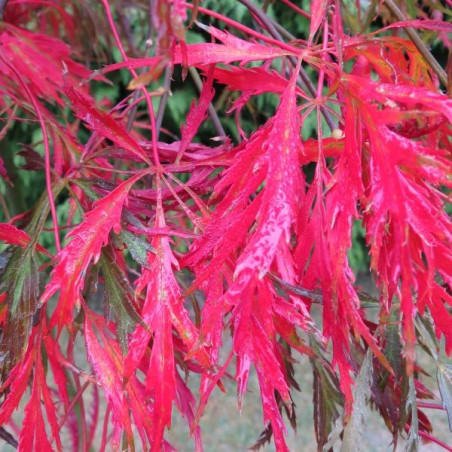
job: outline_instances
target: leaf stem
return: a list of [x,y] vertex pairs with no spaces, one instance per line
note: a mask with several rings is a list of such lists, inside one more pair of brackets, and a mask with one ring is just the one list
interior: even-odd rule
[[[431,53],[414,28],[408,27],[405,30],[407,34],[418,50],[436,74],[440,80],[442,84],[446,87],[448,86],[447,81],[447,75],[438,62]],[[409,20],[393,0],[386,0],[385,4],[391,12],[397,19],[401,21],[405,21]]]

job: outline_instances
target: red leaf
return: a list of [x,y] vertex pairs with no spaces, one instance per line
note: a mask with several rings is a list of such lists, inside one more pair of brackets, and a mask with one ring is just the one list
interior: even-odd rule
[[[243,92],[249,92],[253,95],[257,95],[268,92],[277,93],[283,93],[288,84],[288,80],[283,77],[275,70],[262,67],[247,68],[231,66],[229,69],[215,68],[214,77],[217,82],[227,85],[229,90],[235,90]],[[301,90],[297,89],[297,94],[302,95]],[[259,79],[259,83],[255,82]]]
[[[137,281],[137,291],[139,292],[146,286],[146,299],[141,313],[143,320],[148,326],[150,333],[139,325],[131,337],[129,345],[129,353],[125,361],[126,378],[134,373],[144,356],[151,336],[153,337],[151,354],[147,366],[147,372],[145,384],[146,390],[154,399],[152,450],[156,452],[161,450],[165,426],[169,427],[171,423],[172,404],[176,397],[176,383],[175,348],[172,331],[173,326],[188,349],[192,348],[197,338],[197,332],[182,301],[181,292],[173,271],[173,266],[178,267],[178,263],[171,250],[168,235],[155,235],[151,244],[157,253],[148,253],[148,268],[144,269],[141,276]],[[163,209],[160,184],[160,175],[157,175],[157,207],[155,228],[166,229]],[[210,362],[202,348],[196,355],[205,367],[210,367]]]
[[[85,77],[90,73],[84,66],[71,60],[69,46],[62,41],[46,35],[31,32],[23,28],[19,28],[5,22],[0,35],[3,56],[10,61],[27,80],[33,93],[37,96],[44,99],[48,102],[54,101],[61,105],[65,104],[60,94],[64,91],[63,64],[68,68],[67,78],[69,83],[76,85],[81,77]],[[19,98],[23,98],[22,89],[10,84],[15,78],[8,67],[0,63],[0,78],[6,78],[1,82],[2,86],[8,86],[13,92],[17,90]],[[25,99],[29,98],[25,94]]]
[[[370,141],[370,157],[366,165],[367,178],[366,197],[363,201],[364,219],[372,256],[371,267],[375,271],[385,305],[389,304],[395,294],[400,299],[403,322],[403,335],[406,343],[405,351],[409,373],[413,369],[415,337],[412,319],[417,310],[411,291],[421,284],[425,289],[421,307],[429,304],[432,312],[438,317],[442,306],[432,304],[444,303],[441,299],[434,299],[432,295],[437,284],[433,279],[434,269],[447,275],[446,262],[443,258],[452,242],[449,219],[444,212],[441,197],[431,186],[437,185],[450,174],[450,166],[440,155],[438,161],[434,152],[418,143],[396,134],[387,128],[383,114],[371,105],[376,100],[384,104],[388,98],[410,106],[421,105],[452,118],[452,103],[447,97],[423,88],[400,85],[365,83],[356,77],[351,77],[347,81],[350,93],[359,105],[362,119]],[[426,159],[435,164],[435,171],[428,171],[424,163]],[[439,321],[440,329],[445,330],[446,321]],[[407,169],[398,165],[404,161],[410,164]],[[392,149],[398,149],[400,153],[394,153]],[[422,254],[426,262],[421,259]]]
[[124,61],[117,63],[107,65],[103,67],[92,72],[91,77],[92,79],[100,74],[107,74],[124,68],[129,70],[144,67],[151,67],[153,72],[158,67],[162,66],[162,62],[166,60],[161,56],[157,56],[155,57],[151,57],[138,59],[130,58]]
[[182,156],[187,149],[202,123],[205,119],[208,108],[214,96],[215,92],[212,88],[213,80],[213,67],[212,67],[203,86],[201,94],[196,106],[193,102],[186,118],[186,122],[184,127],[182,127],[181,141],[176,160],[176,162],[179,162]]
[[109,114],[96,108],[93,104],[93,100],[84,95],[70,86],[67,86],[66,93],[71,101],[73,110],[78,117],[85,121],[88,128],[113,141],[116,145],[125,149],[139,157],[146,162],[150,161],[147,154],[138,143],[126,130],[124,126],[117,121]]
[[17,408],[26,389],[27,388],[33,365],[34,359],[36,355],[36,350],[34,347],[30,347],[23,360],[18,363],[13,369],[6,380],[0,388],[0,392],[3,393],[8,390],[7,396],[0,409],[0,425],[3,425],[10,420],[13,411]]
[[215,63],[222,63],[227,64],[239,60],[241,64],[245,64],[251,61],[272,59],[292,54],[290,51],[279,48],[267,46],[243,40],[232,35],[226,32],[221,31],[211,26],[207,27],[201,26],[214,37],[224,44],[205,43],[197,44],[191,44],[186,46],[186,62],[179,45],[174,48],[173,61],[176,64],[188,64],[189,66],[204,65]]
[[58,358],[61,354],[58,343],[53,339],[51,334],[49,333],[44,335],[43,340],[46,352],[53,375],[53,377],[58,389],[59,396],[63,403],[65,409],[68,409],[70,403],[66,385],[67,384],[65,370]]
[[441,20],[406,20],[408,21],[397,22],[383,28],[379,29],[376,33],[380,33],[390,29],[405,28],[415,28],[447,32],[448,33],[452,33],[452,24]]
[[122,355],[117,344],[114,343],[99,331],[104,341],[104,347],[101,346],[92,327],[91,323],[94,317],[92,313],[90,314],[86,313],[84,327],[84,333],[88,356],[94,368],[97,378],[105,392],[108,402],[113,408],[114,431],[119,432],[121,427],[125,429],[128,439],[132,438],[131,424],[125,392],[123,388],[123,377],[124,369],[121,357]]
[[[7,243],[20,246],[24,248],[28,245],[31,240],[27,233],[13,225],[8,223],[0,223],[0,240],[6,241]],[[40,245],[36,243],[36,249],[42,253],[50,257],[53,257],[49,252]]]
[[[187,420],[190,426],[191,431],[194,425],[195,419],[194,412],[194,408],[196,404],[196,400],[185,382],[178,373],[176,381],[178,400],[179,409],[182,414]],[[201,452],[203,451],[201,435],[201,430],[199,426],[194,427],[195,449],[197,452]]]
[[366,83],[365,89],[374,90],[374,92],[384,96],[394,101],[398,101],[410,105],[421,104],[430,109],[443,114],[452,123],[452,100],[443,94],[434,92],[426,88],[413,86],[414,85],[398,85]]
[[298,150],[301,146],[299,129],[300,125],[300,118],[296,107],[295,84],[294,77],[282,96],[280,105],[275,115],[274,122],[266,143],[268,164],[268,171],[265,190],[258,216],[258,228],[238,260],[234,274],[234,278],[238,279],[239,275],[249,270],[253,272],[257,271],[261,279],[269,269],[281,240],[288,244],[290,237],[290,229],[295,217],[301,180],[301,176],[298,166]]
[[[293,266],[288,250],[292,224],[295,219],[302,178],[298,161],[300,142],[300,117],[297,110],[295,87],[297,70],[282,96],[280,105],[273,120],[252,136],[236,154],[233,165],[223,176],[215,188],[216,197],[229,186],[228,191],[217,206],[203,236],[195,242],[186,260],[186,264],[197,265],[197,281],[207,279],[204,284],[208,289],[208,296],[203,310],[202,339],[210,338],[214,345],[212,352],[215,358],[220,342],[219,333],[212,333],[212,328],[219,328],[225,311],[232,309],[232,322],[234,329],[234,352],[237,356],[237,369],[236,378],[240,401],[246,388],[250,364],[254,364],[258,373],[265,423],[271,422],[278,450],[287,450],[284,439],[285,429],[275,397],[275,390],[290,407],[290,395],[276,341],[276,334],[273,319],[273,306],[276,297],[270,282],[263,278],[274,263],[285,279],[294,280]],[[221,273],[229,274],[226,263],[230,259],[233,263],[234,275],[222,302],[215,301],[222,289]],[[264,180],[265,186],[252,202],[249,197],[256,192]],[[202,260],[206,260],[213,256],[209,265],[201,265]],[[256,218],[256,223],[249,238],[250,225]],[[237,260],[234,250],[242,252]],[[208,393],[208,389],[203,397],[204,403]],[[277,254],[285,255],[279,260]],[[305,309],[302,315],[309,315]]]
[[134,183],[142,177],[144,173],[139,173],[119,185],[104,198],[95,202],[92,210],[85,214],[84,221],[73,230],[69,235],[72,239],[66,247],[62,249],[57,258],[58,262],[52,273],[52,277],[41,298],[41,303],[47,302],[53,294],[60,290],[60,300],[51,320],[51,327],[57,324],[61,329],[62,325],[72,323],[73,307],[79,303],[80,291],[83,287],[86,271],[91,261],[97,261],[100,255],[101,248],[108,242],[111,230],[117,233],[121,230],[121,217],[123,206],[126,201],[129,191]]
[[312,0],[310,4],[311,18],[309,34],[309,42],[311,42],[315,34],[321,25],[325,17],[326,11],[327,6],[329,2],[328,0]]

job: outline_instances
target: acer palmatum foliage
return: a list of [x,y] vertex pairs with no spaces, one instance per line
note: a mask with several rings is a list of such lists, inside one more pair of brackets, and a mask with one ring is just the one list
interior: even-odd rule
[[[212,391],[226,378],[235,378],[241,408],[251,369],[256,371],[263,411],[263,432],[255,447],[273,438],[277,451],[286,451],[286,424],[296,425],[291,392],[297,387],[293,353],[310,360],[314,378],[314,423],[319,450],[330,448],[342,437],[345,449],[359,446],[360,417],[353,411],[368,403],[381,414],[396,443],[399,435],[406,437],[411,451],[418,447],[419,438],[446,446],[432,435],[432,425],[422,409],[434,395],[421,381],[418,352],[425,349],[436,363],[443,406],[452,417],[451,369],[441,356],[452,352],[451,223],[445,208],[451,183],[452,81],[421,39],[450,49],[450,10],[437,0],[418,2],[314,0],[306,11],[290,1],[262,2],[240,1],[248,10],[241,23],[194,2],[170,0],[127,2],[9,1],[0,3],[0,77],[2,205],[3,209],[0,300],[1,343],[0,348],[1,438],[22,450],[89,450],[95,439],[102,450],[173,450],[164,437],[176,409],[188,422],[196,450],[203,450],[199,422]],[[361,219],[370,256],[369,268],[379,293],[376,299],[359,290],[349,260],[353,226]],[[182,87],[197,83],[200,97],[192,102],[178,131],[162,123],[172,86]],[[25,162],[21,169],[43,173],[42,194],[27,203],[19,200],[18,153]],[[305,34],[294,37],[276,21],[288,13],[295,24],[305,24]],[[24,124],[29,132],[40,128],[40,138],[15,148],[17,130]],[[256,112],[257,101],[270,93],[278,97],[276,108]],[[108,405],[102,426],[99,419],[99,389]],[[13,411],[25,406],[19,424],[14,423]],[[190,374],[200,374],[199,389],[190,383]],[[86,351],[86,362],[75,355],[76,346]],[[312,315],[312,305],[319,305],[322,319]],[[368,307],[379,307],[378,316],[369,317]],[[110,84],[123,84],[121,89],[107,91]],[[71,438],[71,446],[63,445],[62,436]]]

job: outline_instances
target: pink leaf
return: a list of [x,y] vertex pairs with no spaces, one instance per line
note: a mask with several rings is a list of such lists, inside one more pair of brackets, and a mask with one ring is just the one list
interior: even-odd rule
[[0,388],[0,390],[3,394],[8,388],[7,396],[0,408],[0,425],[3,425],[10,420],[12,413],[18,406],[24,393],[27,388],[33,365],[34,359],[36,355],[36,348],[31,347],[25,356],[24,359],[17,364],[10,373],[7,379]]
[[[151,245],[157,252],[148,254],[148,267],[144,269],[136,284],[138,293],[146,287],[146,299],[141,313],[143,320],[149,327],[148,331],[139,325],[132,335],[129,344],[129,353],[125,362],[126,378],[134,373],[144,357],[150,339],[153,338],[150,357],[147,363],[147,373],[145,383],[145,391],[154,398],[154,404],[152,450],[156,452],[161,450],[164,432],[165,428],[171,425],[172,404],[176,397],[176,382],[175,347],[172,331],[173,327],[178,332],[181,339],[188,349],[192,348],[197,338],[197,332],[182,301],[181,292],[173,271],[173,267],[178,268],[178,264],[171,250],[168,235],[154,235]],[[166,226],[162,202],[160,175],[157,175],[157,206],[155,228],[164,229]],[[196,355],[205,366],[210,366],[210,362],[202,348]]]
[[326,11],[327,6],[329,1],[327,0],[312,0],[310,4],[311,18],[309,34],[309,40],[311,43],[315,34],[321,25],[325,17]]

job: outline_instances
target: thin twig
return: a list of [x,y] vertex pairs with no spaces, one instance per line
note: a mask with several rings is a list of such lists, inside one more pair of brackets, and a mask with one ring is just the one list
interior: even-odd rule
[[[267,275],[271,279],[279,284],[283,288],[288,292],[310,299],[314,303],[323,304],[323,297],[320,291],[307,289],[300,286],[295,286],[280,278],[274,274],[268,272]],[[360,299],[360,306],[363,308],[375,308],[379,307],[378,299],[374,297],[363,291],[357,291],[358,298]]]
[[[240,3],[247,7],[251,12],[257,16],[272,37],[280,42],[285,44],[285,41],[274,25],[271,19],[259,8],[249,0],[236,0]],[[300,67],[299,73],[301,80],[309,92],[314,97],[316,97],[317,91],[304,68]],[[319,107],[331,131],[337,128],[331,116],[324,105]],[[297,59],[292,56],[288,56],[289,60],[294,68],[297,64]]]
[[[440,80],[442,84],[446,87],[448,86],[446,73],[429,50],[418,34],[415,29],[408,27],[405,30],[407,34],[418,50],[436,74]],[[405,21],[409,20],[393,0],[386,0],[385,4],[391,12],[397,19],[401,21]]]
[[[132,98],[132,102],[133,106],[130,111],[129,114],[126,126],[126,131],[130,132],[132,128],[138,108],[138,103],[137,101],[140,95],[141,91],[138,87],[135,91]],[[145,57],[149,56],[149,52],[152,46],[151,40],[150,42],[149,38],[146,42],[146,52]],[[138,73],[139,75],[143,74],[147,67],[143,66],[143,67],[139,69]]]
[[266,273],[270,278],[288,291],[292,293],[309,299],[315,303],[322,303],[323,299],[322,294],[316,291],[303,288],[303,287],[293,285],[275,275],[271,273]]
[[16,449],[18,448],[18,442],[11,433],[8,432],[4,427],[0,427],[0,438],[7,442],[9,445]]

